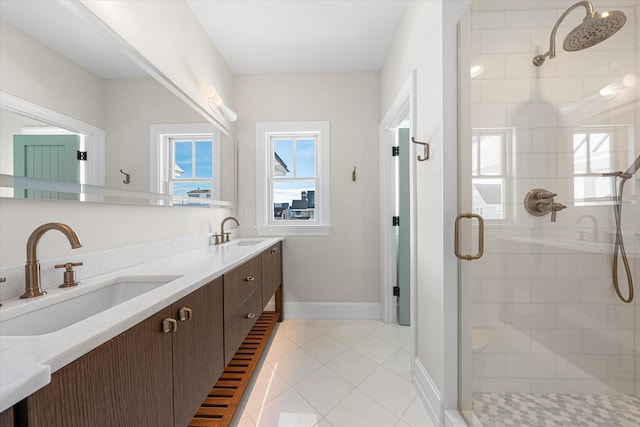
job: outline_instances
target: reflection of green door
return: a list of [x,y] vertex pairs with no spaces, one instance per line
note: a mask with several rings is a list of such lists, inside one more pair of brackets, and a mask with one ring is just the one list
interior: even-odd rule
[[410,193],[409,189],[410,185],[410,158],[409,154],[410,150],[410,144],[409,129],[401,128],[398,132],[399,160],[398,186],[399,198],[399,212],[400,222],[398,239],[397,276],[399,290],[398,307],[398,321],[400,325],[410,325]]
[[[14,148],[14,175],[47,180],[80,183],[80,164],[77,158],[77,153],[80,147],[80,135],[14,135],[13,140]],[[27,198],[58,199],[77,199],[77,195],[66,193],[36,190],[24,190],[23,196]],[[21,197],[17,193],[14,197]]]

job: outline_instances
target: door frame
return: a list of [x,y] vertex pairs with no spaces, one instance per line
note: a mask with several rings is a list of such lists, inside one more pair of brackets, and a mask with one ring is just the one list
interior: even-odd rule
[[105,186],[105,130],[73,118],[4,92],[0,91],[0,107],[36,120],[80,134],[85,135],[83,151],[88,151],[92,154],[87,157],[87,163],[84,176],[81,176],[81,184],[85,184],[101,186]]
[[[380,284],[381,318],[386,323],[395,323],[397,319],[397,311],[396,300],[393,294],[393,287],[396,280],[396,252],[395,231],[391,224],[394,213],[394,204],[396,193],[395,161],[391,154],[391,147],[396,144],[395,129],[407,115],[411,120],[410,129],[410,135],[415,135],[416,116],[416,70],[414,69],[381,121],[379,130],[380,136],[379,148],[380,152],[380,259]],[[410,160],[410,218],[409,222],[410,232],[410,312],[411,334],[411,357],[415,357],[415,250],[415,162]],[[411,143],[408,156],[415,157],[415,149]]]

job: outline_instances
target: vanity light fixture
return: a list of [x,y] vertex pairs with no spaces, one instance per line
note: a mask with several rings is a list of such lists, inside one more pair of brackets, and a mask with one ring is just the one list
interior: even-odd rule
[[224,103],[214,86],[207,86],[206,91],[206,95],[208,99],[208,103],[210,108],[214,111],[218,112],[230,122],[235,122],[238,117],[236,112],[226,105]]

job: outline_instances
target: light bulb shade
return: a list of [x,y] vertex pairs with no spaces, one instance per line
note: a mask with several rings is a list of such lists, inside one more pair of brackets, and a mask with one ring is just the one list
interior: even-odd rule
[[223,105],[220,106],[220,110],[221,110],[225,118],[231,122],[235,122],[236,121],[238,117],[237,113],[227,106],[223,104]]
[[207,98],[212,98],[216,96],[217,94],[217,90],[214,86],[208,85],[210,86],[207,86],[205,91]]

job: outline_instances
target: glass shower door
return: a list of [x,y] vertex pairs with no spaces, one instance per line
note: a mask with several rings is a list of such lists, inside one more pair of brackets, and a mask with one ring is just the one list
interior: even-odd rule
[[[509,9],[502,9],[497,2],[475,1],[460,27],[460,83],[459,210],[484,217],[484,255],[476,261],[460,260],[460,407],[468,421],[491,425],[508,422],[518,425],[619,425],[640,420],[640,359],[639,334],[640,304],[637,297],[628,304],[615,295],[613,273],[615,267],[621,294],[628,297],[630,281],[640,282],[640,173],[632,174],[640,149],[636,141],[638,132],[638,47],[635,35],[639,20],[639,2],[598,2],[598,9],[620,9],[628,16],[626,25],[607,41],[582,52],[561,52],[538,67],[532,63],[533,56],[548,46],[550,27],[564,10],[563,5],[512,3]],[[460,244],[463,253],[474,253],[480,231],[478,223],[468,221],[460,225]],[[584,16],[570,15],[558,30],[558,43]],[[624,242],[628,273],[619,246],[620,240]],[[621,199],[621,180],[626,179]]]

